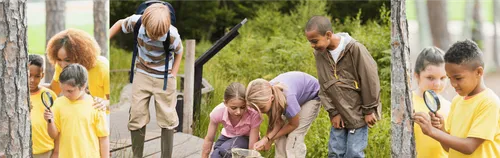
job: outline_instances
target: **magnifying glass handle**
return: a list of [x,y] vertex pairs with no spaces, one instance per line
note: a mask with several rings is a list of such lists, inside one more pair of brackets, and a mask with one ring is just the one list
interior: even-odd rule
[[51,123],[51,119],[48,119],[48,122]]

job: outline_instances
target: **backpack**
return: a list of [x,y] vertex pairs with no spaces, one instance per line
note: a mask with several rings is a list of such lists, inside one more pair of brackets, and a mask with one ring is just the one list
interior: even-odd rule
[[[175,14],[175,12],[171,4],[167,2],[165,2],[158,0],[148,0],[148,1],[141,3],[136,10],[135,14],[140,15],[144,13],[145,9],[151,5],[156,3],[160,3],[168,7],[170,11],[170,15],[171,25],[174,25],[176,21]],[[139,18],[134,27],[134,43],[132,59],[131,68],[129,79],[130,83],[134,82],[133,81],[134,72],[134,68],[136,60],[138,53],[138,41],[137,43],[138,33],[140,28],[142,24],[142,18],[143,17]],[[169,58],[172,54],[171,53],[172,49],[169,49],[170,43],[170,31],[168,31],[166,40],[163,42],[164,52],[167,53],[165,61],[165,65],[164,82],[163,90],[166,90],[167,86],[168,74]]]

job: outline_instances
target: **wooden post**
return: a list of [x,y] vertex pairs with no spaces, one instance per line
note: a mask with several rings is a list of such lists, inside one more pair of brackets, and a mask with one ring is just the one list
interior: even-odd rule
[[391,140],[391,149],[393,158],[405,157],[406,158],[412,158],[416,157],[415,142],[413,130],[413,122],[411,116],[413,112],[411,97],[410,82],[411,84],[411,73],[409,53],[410,52],[408,36],[408,25],[406,17],[405,4],[405,0],[391,0],[391,19],[392,23],[391,44],[392,51],[391,62]]
[[182,132],[185,133],[192,134],[193,130],[192,128],[193,120],[193,109],[194,87],[194,73],[195,53],[195,49],[196,41],[194,40],[187,40],[186,43],[185,61],[184,68],[185,66],[184,89],[184,104],[183,113]]

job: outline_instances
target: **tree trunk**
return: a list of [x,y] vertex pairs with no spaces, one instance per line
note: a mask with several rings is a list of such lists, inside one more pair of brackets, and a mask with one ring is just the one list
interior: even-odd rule
[[22,158],[31,157],[31,123],[29,117],[29,102],[27,57],[28,59],[27,46],[27,37],[26,4],[26,0],[4,0],[0,2],[0,79],[0,152],[7,157],[17,157]]
[[474,1],[472,0],[465,0],[465,11],[463,27],[463,37],[466,39],[472,39],[472,26],[473,20],[472,22],[473,17],[474,7]]
[[415,0],[417,16],[419,28],[418,30],[419,34],[419,40],[418,40],[420,44],[419,43],[420,49],[416,51],[418,51],[423,48],[431,46],[433,43],[431,36],[429,24],[429,16],[426,14],[428,13],[427,10],[426,1],[419,0]]
[[473,19],[474,23],[472,31],[472,40],[476,42],[480,48],[484,50],[484,37],[482,32],[483,22],[483,17],[481,13],[481,4],[479,0],[474,0],[474,4]]
[[446,0],[427,0],[427,4],[428,10],[429,20],[431,28],[431,33],[433,40],[433,44],[438,47],[445,51],[449,48],[450,40],[450,36],[448,30],[447,24],[448,20],[447,19],[447,15]]
[[93,2],[93,6],[94,26],[94,36],[101,49],[101,56],[107,57],[108,43],[108,37],[107,33],[108,27],[107,25],[108,21],[108,9],[107,11],[108,5],[107,0],[94,0]]
[[[47,0],[45,1],[46,7],[46,44],[50,39],[51,37],[65,29],[65,1],[63,0]],[[45,75],[45,82],[50,83],[52,80],[54,73],[54,66],[51,65],[48,61],[47,54],[45,54],[46,61],[45,66],[46,64]]]
[[391,144],[392,157],[397,158],[403,157],[408,158],[412,158],[416,157],[415,142],[413,130],[413,122],[411,118],[413,111],[410,86],[411,81],[410,62],[409,53],[410,51],[408,37],[408,27],[405,8],[405,1],[393,0],[391,2],[391,19],[392,23],[391,44],[392,49],[391,64],[391,116],[391,136],[392,146]]
[[500,43],[499,45],[500,40],[498,40],[498,34],[499,28],[498,30],[500,19],[500,2],[499,2],[496,0],[493,1],[494,20],[493,18],[494,26],[494,38],[493,36],[494,42],[494,49],[493,53],[494,61],[494,65],[497,69],[497,71],[499,71],[500,72],[498,69],[500,67],[499,56],[500,47]]

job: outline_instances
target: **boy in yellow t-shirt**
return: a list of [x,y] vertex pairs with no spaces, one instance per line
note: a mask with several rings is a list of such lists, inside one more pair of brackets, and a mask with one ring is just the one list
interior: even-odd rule
[[45,107],[42,102],[41,98],[41,94],[46,92],[50,92],[55,101],[57,95],[51,90],[38,85],[44,76],[43,70],[44,61],[42,57],[38,55],[31,54],[28,58],[29,74],[29,84],[31,107],[30,113],[32,132],[32,140],[33,158],[48,158],[53,154],[54,144],[54,140],[48,135],[47,130],[47,123],[44,119],[44,115]]
[[55,100],[54,105],[51,111],[47,110],[45,112],[45,120],[52,119],[55,121],[48,123],[48,132],[51,138],[55,138],[59,137],[59,142],[60,146],[59,151],[59,157],[65,158],[90,157],[94,158],[103,157],[109,157],[109,141],[108,137],[109,133],[105,119],[106,119],[106,113],[93,108],[92,106],[94,102],[92,96],[85,93],[87,82],[87,70],[82,66],[78,64],[70,64],[63,69],[59,78],[61,88],[63,96]]
[[449,157],[457,158],[458,157],[474,157],[478,158],[487,157],[500,157],[500,99],[493,91],[485,86],[483,82],[484,64],[482,57],[482,53],[478,47],[473,41],[467,40],[455,43],[447,52],[444,57],[446,63],[445,68],[451,84],[459,95],[453,99],[449,115],[445,124],[443,115],[438,114],[429,113],[430,117],[426,114],[421,112],[415,114],[414,118],[416,123],[420,125],[423,133],[440,142],[442,147],[449,152]]
[[[436,47],[427,47],[422,50],[420,54],[419,54],[415,63],[414,74],[414,80],[416,80],[418,85],[417,89],[413,91],[412,99],[415,112],[423,112],[428,113],[429,111],[425,104],[423,97],[424,90],[432,90],[439,94],[443,91],[447,82],[445,67],[445,62],[443,56],[444,55],[443,51]],[[415,142],[417,153],[417,158],[447,158],[448,154],[441,146],[439,142],[424,134],[421,130],[419,125],[415,124],[414,125]],[[441,104],[441,109],[437,112],[447,118],[450,108],[450,102],[439,95],[439,99]]]

